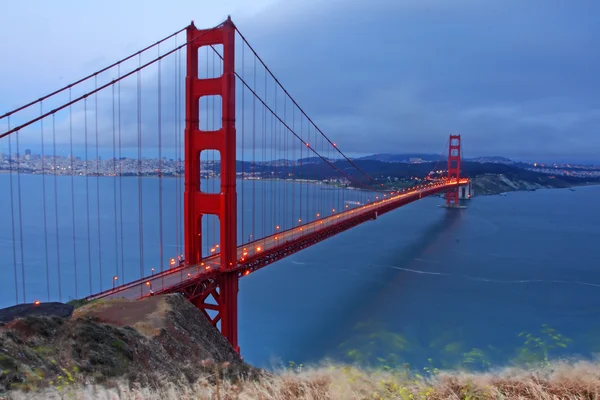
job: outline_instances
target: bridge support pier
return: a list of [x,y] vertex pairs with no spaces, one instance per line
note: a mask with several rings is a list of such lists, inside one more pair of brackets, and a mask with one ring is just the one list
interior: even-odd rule
[[240,349],[238,343],[238,303],[237,299],[239,288],[239,279],[236,272],[222,273],[218,279],[220,291],[220,296],[219,313],[221,316],[221,332],[229,341],[237,352],[239,353]]
[[[237,312],[238,276],[233,270],[237,265],[236,146],[235,111],[235,74],[234,53],[235,27],[230,19],[216,28],[205,30],[198,30],[192,23],[187,29],[186,117],[185,134],[185,162],[184,229],[185,263],[189,265],[199,265],[202,259],[202,237],[201,220],[203,215],[216,215],[219,219],[220,243],[220,266],[214,287],[199,298],[194,300],[194,304],[203,311],[215,327],[220,322],[221,332],[228,340],[235,350],[239,352],[238,339]],[[220,193],[207,193],[202,191],[200,185],[200,153],[205,150],[215,150],[219,152],[221,161]],[[198,52],[200,47],[218,45],[223,44],[223,71],[221,77],[198,79]],[[222,120],[221,128],[213,131],[201,130],[199,106],[202,96],[221,96]],[[217,311],[216,317],[210,317],[207,311]],[[215,304],[207,303],[209,297],[213,298]]]
[[472,196],[472,185],[470,180],[468,184],[464,185],[459,188],[459,197],[458,195],[459,200],[470,200]]

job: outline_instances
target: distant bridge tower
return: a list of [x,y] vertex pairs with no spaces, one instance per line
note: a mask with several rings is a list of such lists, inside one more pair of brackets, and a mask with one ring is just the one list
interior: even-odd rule
[[[448,181],[460,181],[461,144],[461,139],[460,135],[450,135],[448,162]],[[459,187],[454,188],[446,193],[446,207],[459,207]]]
[[[238,352],[238,274],[235,270],[237,262],[236,156],[235,99],[234,43],[235,27],[230,18],[215,29],[199,30],[192,23],[187,29],[186,119],[184,138],[185,142],[185,161],[184,228],[185,264],[199,265],[202,258],[202,215],[216,215],[219,219],[220,247],[220,257],[221,263],[216,280],[215,289],[210,293],[218,305],[208,304],[206,296],[202,296],[194,301],[194,305],[203,311],[215,326],[220,322],[221,332]],[[220,192],[215,194],[203,192],[200,186],[200,153],[205,150],[218,150],[221,161],[221,173]],[[202,46],[223,44],[223,72],[221,77],[198,79],[198,49]],[[215,131],[200,130],[200,122],[199,103],[202,96],[220,96],[222,100],[222,121],[221,128]],[[207,310],[218,311],[214,318],[209,317]]]

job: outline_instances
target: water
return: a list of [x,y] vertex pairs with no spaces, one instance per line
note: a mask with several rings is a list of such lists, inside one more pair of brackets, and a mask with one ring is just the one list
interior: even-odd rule
[[508,363],[528,354],[521,350],[526,339],[517,335],[523,331],[545,338],[548,347],[565,340],[553,340],[540,332],[545,324],[572,341],[550,350],[550,356],[587,357],[600,350],[600,254],[595,250],[600,238],[600,214],[596,210],[600,187],[585,187],[575,191],[557,190],[511,193],[506,196],[479,197],[471,201],[467,210],[447,210],[436,207],[442,200],[435,198],[424,199],[316,245],[242,281],[240,295],[241,349],[250,362],[268,366],[275,361],[315,362],[325,357],[343,361],[361,360],[370,364],[390,364],[391,354],[400,356],[397,363],[424,366],[430,357],[435,367],[449,367],[472,360],[467,366],[475,368]]
[[[280,362],[312,363],[327,357],[342,361],[359,361],[365,364],[404,364],[423,366],[449,367],[462,363],[474,367],[508,363],[519,355],[525,339],[517,335],[524,331],[544,338],[543,323],[570,340],[545,338],[546,345],[567,344],[550,349],[551,356],[588,357],[600,350],[600,254],[595,250],[600,238],[600,215],[596,208],[600,186],[564,190],[545,190],[475,198],[466,210],[447,210],[436,207],[443,201],[438,198],[426,198],[336,236],[242,279],[239,297],[240,346],[247,362],[268,367]],[[137,178],[128,178],[124,181],[124,265],[113,249],[120,248],[120,232],[114,232],[113,179],[100,179],[100,205],[111,212],[101,213],[101,239],[104,277],[93,278],[98,274],[97,238],[90,241],[93,270],[92,289],[107,288],[114,273],[131,280],[140,274],[138,231]],[[44,300],[46,288],[42,208],[38,193],[41,176],[22,175],[24,243],[42,243],[34,248],[25,248],[25,268],[29,302],[34,294]],[[63,301],[74,297],[70,177],[58,177],[59,233]],[[10,195],[0,197],[3,214],[0,224],[0,267],[3,272],[0,295],[0,307],[15,303]],[[144,274],[160,263],[157,232],[157,179],[144,178],[144,243]],[[89,291],[85,194],[85,178],[75,179],[76,230],[79,296]],[[181,248],[181,235],[176,239],[175,179],[165,179],[165,247],[163,263]],[[48,230],[55,230],[53,181],[47,177]],[[48,235],[49,260],[56,260],[56,236]],[[95,178],[90,180],[90,199],[96,199]],[[0,175],[0,188],[8,188],[8,174]],[[51,279],[50,293],[57,297],[56,279]],[[251,221],[246,212],[244,238],[248,234]],[[258,193],[273,183],[258,182]],[[51,261],[51,276],[57,276],[56,261]],[[18,269],[17,286],[22,298],[21,277]],[[285,217],[269,216],[268,225]],[[20,264],[20,245],[17,232],[17,257]],[[98,230],[97,225],[91,225],[91,236]],[[91,201],[91,216],[98,205]],[[349,193],[347,199],[362,194]]]
[[[0,308],[16,302],[77,299],[110,288],[116,275],[118,284],[132,281],[169,267],[169,259],[183,254],[183,183],[181,179],[162,178],[162,204],[163,236],[161,245],[160,231],[159,178],[116,177],[98,177],[43,176],[13,173],[12,177],[8,174],[0,174],[0,209],[5,210],[0,221],[0,266],[4,279],[0,293]],[[352,208],[379,195],[364,191],[336,189],[331,186],[300,182],[290,183],[272,180],[238,180],[238,244],[252,241],[312,220],[320,216],[330,215],[333,210]],[[202,218],[203,238],[203,255],[209,255],[219,242],[219,225],[217,216],[207,215]],[[202,186],[210,193],[217,192],[219,186],[215,179],[202,179]],[[21,197],[19,202],[19,184]]]

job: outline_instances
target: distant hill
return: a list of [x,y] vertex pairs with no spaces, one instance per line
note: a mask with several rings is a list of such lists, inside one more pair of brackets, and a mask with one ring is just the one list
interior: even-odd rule
[[[377,161],[391,163],[403,163],[426,162],[435,162],[448,159],[446,155],[422,153],[392,154],[390,153],[382,153],[356,158],[356,160]],[[490,163],[513,164],[514,162],[508,158],[500,156],[491,156],[487,157],[464,158],[465,161],[484,163]]]
[[423,162],[436,162],[440,160],[445,158],[438,154],[427,154],[417,153],[399,154],[382,153],[361,157],[355,159],[358,160],[377,161],[386,162],[407,163],[412,162],[419,160]]
[[491,156],[487,157],[481,157],[469,158],[465,158],[466,161],[484,163],[493,163],[510,164],[514,164],[514,161],[508,158],[500,156]]

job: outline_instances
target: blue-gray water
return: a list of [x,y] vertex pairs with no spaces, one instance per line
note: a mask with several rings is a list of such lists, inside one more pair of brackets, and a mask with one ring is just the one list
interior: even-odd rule
[[[256,365],[269,366],[278,361],[315,362],[327,357],[345,361],[362,360],[366,363],[390,362],[395,356],[412,365],[426,364],[429,357],[436,367],[452,365],[471,358],[475,367],[488,362],[502,364],[514,359],[525,340],[519,333],[523,331],[545,338],[542,325],[546,324],[571,340],[544,338],[546,345],[567,344],[550,350],[552,356],[589,356],[600,350],[600,256],[596,247],[600,241],[600,214],[597,210],[600,187],[584,187],[575,190],[544,190],[474,198],[465,210],[445,210],[436,206],[442,202],[440,198],[427,198],[336,236],[242,279],[239,296],[240,345],[246,360]],[[125,250],[126,277],[139,275],[139,247],[137,243],[137,178],[122,180],[130,192],[124,216],[133,223],[125,227]],[[0,245],[2,276],[0,305],[14,304],[13,251],[10,213],[4,212],[1,220]],[[60,241],[69,245],[62,252],[63,300],[74,296],[71,286],[64,283],[71,279],[72,243],[70,233],[70,179],[64,177],[65,190],[59,189],[59,215],[67,228]],[[26,251],[25,257],[27,289],[46,295],[44,246]],[[24,211],[37,204],[37,217],[24,218],[24,241],[43,241],[39,197],[27,195],[23,190]],[[145,240],[155,240],[157,198],[150,196],[144,198]],[[101,216],[103,251],[115,246],[112,212]],[[88,291],[87,254],[78,255],[80,292]],[[165,223],[165,249],[175,249],[174,225]],[[105,279],[109,282],[118,261],[104,259]],[[113,203],[112,180],[107,178],[111,188],[101,192],[101,205]],[[165,220],[175,219],[174,194],[171,202],[165,199]],[[87,249],[87,226],[82,222],[75,237]],[[23,189],[29,184],[38,187],[40,176],[21,175]],[[146,245],[144,252],[146,261],[156,259],[156,246]],[[164,179],[166,193],[173,193],[175,180]],[[10,210],[9,198],[3,194],[0,200],[2,210]],[[144,187],[155,192],[154,179],[144,179]],[[76,185],[76,195],[84,193],[85,186],[83,178]],[[54,202],[48,201],[48,220],[53,219]],[[8,175],[0,175],[3,191],[7,186]],[[85,216],[85,205],[76,208],[77,215]],[[49,249],[53,248],[55,237],[50,236]],[[50,259],[57,258],[52,249]],[[53,283],[51,293],[58,290]]]

